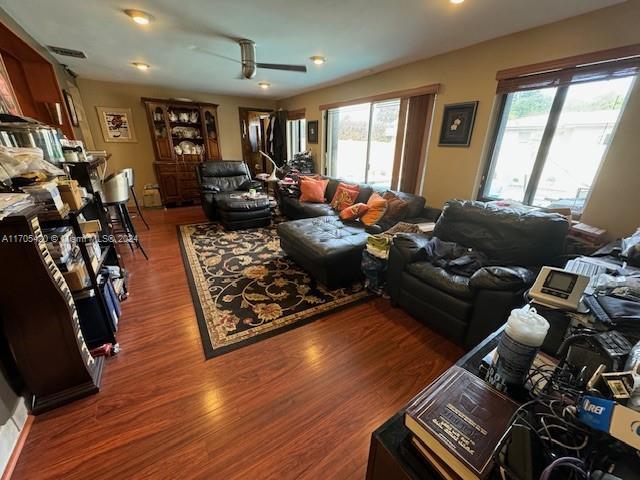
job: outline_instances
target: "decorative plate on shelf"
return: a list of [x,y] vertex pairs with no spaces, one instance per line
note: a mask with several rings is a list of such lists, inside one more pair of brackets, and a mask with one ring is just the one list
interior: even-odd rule
[[178,145],[183,155],[199,155],[204,153],[204,146],[195,144],[192,142],[186,140],[179,143]]
[[172,131],[172,136],[188,139],[195,138],[199,138],[200,134],[199,130],[193,127],[177,126],[172,128],[171,133]]

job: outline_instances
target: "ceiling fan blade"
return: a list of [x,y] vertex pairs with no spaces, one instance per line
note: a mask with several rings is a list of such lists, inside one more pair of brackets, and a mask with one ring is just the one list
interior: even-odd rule
[[291,65],[283,64],[261,63],[256,63],[256,67],[260,68],[278,70],[293,71],[297,72],[306,73],[308,69],[303,65]]
[[190,50],[213,56],[227,60],[237,63],[241,63],[241,61],[236,58],[234,58],[223,55],[217,53],[195,45],[190,45],[192,46],[186,47]]

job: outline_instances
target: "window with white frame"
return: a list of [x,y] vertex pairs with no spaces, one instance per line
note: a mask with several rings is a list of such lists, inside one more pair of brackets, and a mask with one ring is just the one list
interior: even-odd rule
[[295,120],[287,120],[287,142],[288,140],[287,150],[288,158],[291,159],[298,153],[306,151],[307,147],[306,138],[306,119],[299,119]]

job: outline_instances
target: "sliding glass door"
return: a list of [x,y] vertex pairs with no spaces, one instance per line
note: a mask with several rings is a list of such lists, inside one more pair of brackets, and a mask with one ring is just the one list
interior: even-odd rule
[[329,175],[353,182],[365,182],[389,187],[391,183],[395,153],[396,138],[400,108],[400,98],[381,102],[367,103],[330,109],[327,114],[327,155]]

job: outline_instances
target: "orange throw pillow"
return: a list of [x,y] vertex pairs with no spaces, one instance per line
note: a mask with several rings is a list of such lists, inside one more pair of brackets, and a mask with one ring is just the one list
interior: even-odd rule
[[364,225],[369,226],[376,224],[384,215],[386,211],[387,205],[387,201],[381,197],[378,193],[373,193],[367,202],[368,210],[360,219],[360,220]]
[[356,220],[367,212],[369,208],[366,204],[362,203],[358,203],[347,207],[342,210],[339,215],[340,219],[347,221]]
[[354,204],[356,199],[359,194],[359,185],[352,185],[343,183],[339,183],[335,193],[331,202],[331,207],[340,212],[344,209]]
[[325,199],[324,196],[329,180],[315,179],[300,177],[300,185],[301,195],[298,201],[302,202],[324,203]]

